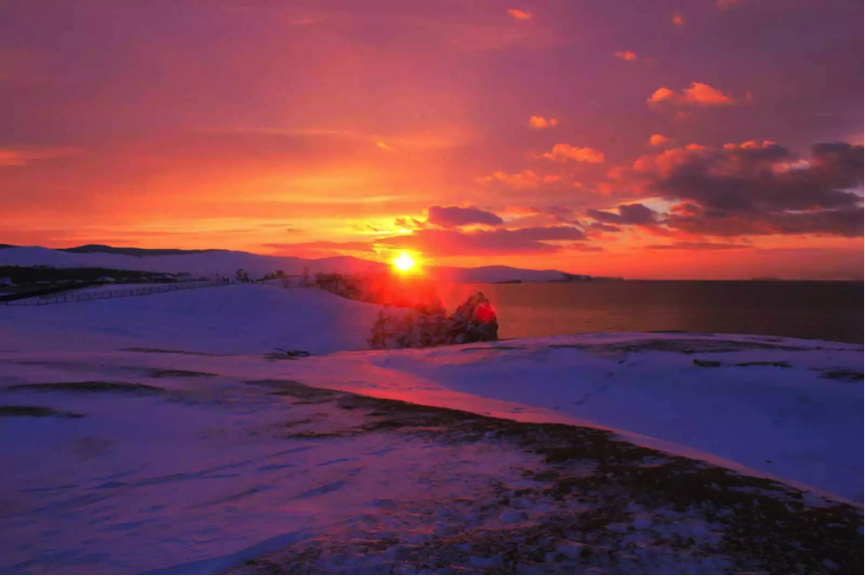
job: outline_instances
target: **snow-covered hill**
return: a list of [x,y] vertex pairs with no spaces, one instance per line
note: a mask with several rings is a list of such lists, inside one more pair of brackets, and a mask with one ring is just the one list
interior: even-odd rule
[[342,350],[367,349],[370,329],[380,309],[377,305],[348,300],[317,289],[291,290],[260,284],[234,284],[151,295],[40,306],[0,306],[0,349],[63,350],[110,350],[133,347],[148,347],[220,354],[266,354],[276,348],[300,349],[318,354]]
[[[281,270],[287,275],[301,274],[305,268],[311,275],[320,272],[345,274],[379,271],[388,267],[386,263],[364,260],[352,257],[336,257],[313,259],[284,256],[272,256],[225,250],[173,251],[147,250],[90,246],[67,250],[57,250],[36,246],[0,248],[0,265],[71,267],[96,267],[168,273],[188,273],[205,276],[233,277],[238,269],[243,269],[255,278]],[[427,272],[437,279],[454,282],[502,282],[513,281],[536,282],[563,281],[566,273],[554,270],[532,270],[497,266],[474,268],[430,267]]]
[[321,259],[309,259],[261,255],[237,251],[217,250],[165,255],[150,255],[138,256],[126,254],[99,252],[76,253],[34,246],[0,249],[0,265],[71,267],[95,267],[170,273],[188,273],[205,276],[217,276],[233,277],[238,269],[243,269],[253,276],[258,277],[281,270],[287,275],[301,274],[305,267],[312,275],[319,272],[347,274],[382,269],[384,264],[347,257],[337,257]]
[[[858,345],[752,336],[660,334],[602,334],[526,339],[420,350],[320,354],[348,350],[368,350],[370,330],[381,307],[336,297],[320,290],[241,284],[135,297],[34,307],[0,306],[0,350],[31,352],[106,352],[130,347],[217,354],[252,355],[248,360],[237,359],[227,373],[238,377],[287,378],[319,386],[513,418],[530,414],[535,421],[586,422],[669,443],[677,450],[694,450],[730,463],[823,489],[856,500],[862,501],[863,446],[861,437],[862,347]],[[316,357],[278,364],[277,371],[260,357],[278,348],[307,350]],[[206,370],[218,360],[191,355],[178,360],[193,370]],[[516,409],[496,407],[503,402]]]

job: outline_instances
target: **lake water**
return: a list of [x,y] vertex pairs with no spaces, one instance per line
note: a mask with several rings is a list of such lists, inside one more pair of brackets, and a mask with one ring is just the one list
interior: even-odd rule
[[863,343],[863,282],[757,281],[593,281],[573,283],[474,284],[450,286],[442,297],[449,313],[472,292],[481,291],[490,299],[498,315],[500,338],[510,338],[613,331],[660,331],[664,330],[769,335],[858,343]]

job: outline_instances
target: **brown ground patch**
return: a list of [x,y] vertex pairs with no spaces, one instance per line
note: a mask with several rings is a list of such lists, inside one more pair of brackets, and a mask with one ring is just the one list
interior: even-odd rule
[[32,406],[19,406],[5,405],[0,407],[0,417],[30,417],[39,418],[48,417],[71,418],[82,418],[83,415],[65,411],[61,411],[46,407]]
[[[556,424],[527,424],[461,412],[308,387],[297,381],[252,381],[272,388],[300,403],[332,404],[337,409],[362,412],[362,424],[342,429],[288,433],[287,437],[313,440],[376,433],[402,434],[455,444],[495,440],[543,458],[545,466],[526,475],[547,487],[503,495],[498,505],[506,512],[513,497],[557,505],[546,520],[529,526],[490,530],[475,526],[416,545],[399,547],[380,569],[394,570],[400,567],[452,573],[514,573],[533,570],[579,573],[588,570],[639,572],[639,553],[626,538],[641,531],[634,527],[634,506],[651,516],[650,526],[670,527],[671,533],[657,532],[650,545],[699,562],[720,557],[737,571],[781,573],[857,573],[862,565],[861,512],[853,506],[806,496],[802,491],[768,479],[747,476],[706,463],[634,445],[605,430]],[[243,572],[278,573],[315,573],[318,558],[335,554],[381,554],[394,544],[371,537],[371,542],[341,542],[337,539],[299,545],[255,560],[240,568]],[[712,543],[675,531],[683,516],[717,528],[722,535]],[[581,534],[582,544],[567,544],[571,534]]]

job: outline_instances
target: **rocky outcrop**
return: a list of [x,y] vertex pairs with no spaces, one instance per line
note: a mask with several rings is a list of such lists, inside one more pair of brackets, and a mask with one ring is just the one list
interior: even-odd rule
[[369,343],[373,349],[418,348],[449,344],[457,344],[497,340],[497,318],[491,305],[481,292],[472,296],[455,311],[450,317],[446,317],[444,308],[439,305],[412,309],[396,308],[387,308],[381,311],[372,328]]
[[457,344],[498,340],[498,328],[497,317],[489,301],[482,293],[478,292],[461,305],[457,309],[448,319],[445,332],[449,343]]

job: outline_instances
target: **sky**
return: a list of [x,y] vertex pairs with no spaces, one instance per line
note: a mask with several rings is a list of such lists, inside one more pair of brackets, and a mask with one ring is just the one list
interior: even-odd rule
[[226,248],[266,254],[318,257],[347,255],[386,262],[405,250],[427,264],[467,266],[498,264],[632,278],[754,278],[861,279],[863,275],[863,3],[859,0],[655,0],[651,2],[488,0],[319,0],[308,2],[253,0],[0,1],[0,243],[65,247],[91,243],[159,248]]

